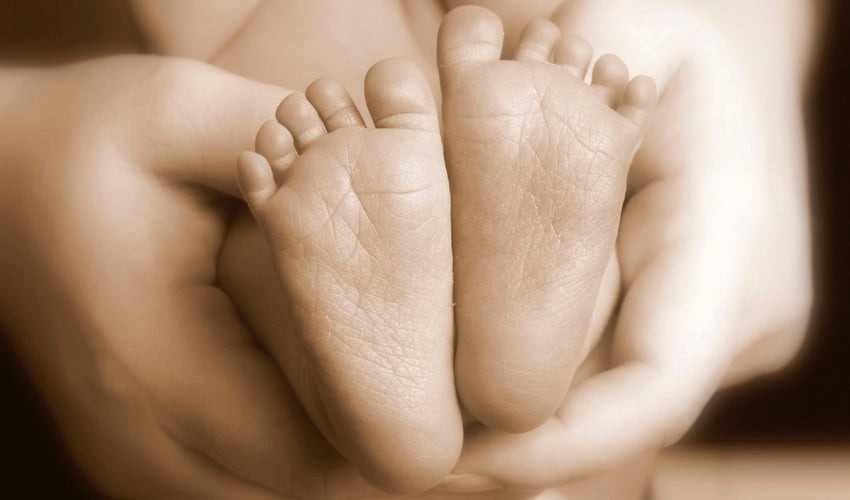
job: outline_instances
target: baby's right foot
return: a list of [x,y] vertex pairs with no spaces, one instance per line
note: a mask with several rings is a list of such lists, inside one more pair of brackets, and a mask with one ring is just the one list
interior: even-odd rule
[[256,148],[263,154],[247,153],[240,158],[239,172],[242,191],[267,240],[288,302],[300,339],[308,359],[295,361],[310,373],[286,373],[291,378],[314,380],[314,389],[298,393],[309,414],[330,441],[378,487],[397,492],[418,492],[436,484],[456,463],[462,440],[462,425],[452,374],[453,324],[450,200],[435,102],[425,78],[412,63],[390,59],[374,66],[366,76],[365,92],[374,127],[367,127],[346,91],[332,78],[315,81],[304,95],[294,94],[283,101],[277,112],[279,123],[268,122],[260,132]]
[[443,98],[444,140],[451,185],[457,329],[456,375],[459,394],[465,407],[485,425],[508,431],[530,430],[549,418],[562,402],[583,350],[586,333],[606,264],[612,260],[629,166],[655,102],[654,83],[645,76],[628,81],[628,71],[617,57],[604,55],[596,64],[590,86],[583,82],[593,51],[584,39],[562,36],[557,26],[547,21],[529,23],[520,40],[514,61],[501,61],[503,30],[498,16],[480,7],[460,7],[448,13],[439,32],[438,53]]

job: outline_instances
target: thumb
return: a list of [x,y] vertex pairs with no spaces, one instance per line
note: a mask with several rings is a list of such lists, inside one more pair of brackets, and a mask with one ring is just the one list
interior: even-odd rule
[[132,135],[137,142],[134,160],[152,172],[170,181],[199,185],[240,198],[235,166],[240,151],[253,149],[255,136],[263,122],[273,118],[277,105],[290,91],[279,87],[250,80],[201,62],[178,59],[165,59],[141,90],[141,105],[137,110],[139,116],[132,116],[131,126],[138,127]]

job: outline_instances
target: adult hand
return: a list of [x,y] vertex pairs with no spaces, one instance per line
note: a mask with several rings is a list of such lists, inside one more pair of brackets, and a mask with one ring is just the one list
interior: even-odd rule
[[4,105],[0,137],[2,231],[0,235],[0,323],[45,400],[75,461],[102,492],[119,497],[276,498],[278,492],[307,496],[362,493],[373,491],[320,435],[305,414],[276,363],[256,345],[227,296],[216,285],[216,260],[233,206],[216,191],[236,193],[233,172],[238,151],[251,147],[255,132],[285,94],[284,90],[243,79],[200,63],[157,57],[121,56],[43,70],[3,70],[0,81],[16,99]]
[[[811,302],[811,288],[804,163],[796,85],[781,81],[770,81],[769,92],[755,93],[757,69],[726,46],[727,40],[691,12],[670,8],[667,2],[602,2],[592,1],[569,2],[553,17],[566,33],[578,33],[602,52],[618,53],[635,73],[649,74],[658,82],[661,97],[656,117],[633,164],[618,244],[624,297],[613,325],[612,350],[613,368],[591,377],[571,389],[557,415],[541,427],[527,434],[504,434],[481,428],[469,433],[456,472],[493,479],[493,484],[532,488],[563,484],[575,478],[602,472],[643,453],[675,442],[692,424],[711,395],[722,383],[741,380],[782,367],[793,356],[803,339]],[[447,489],[463,489],[462,484],[446,482]],[[780,72],[787,81],[794,71]]]

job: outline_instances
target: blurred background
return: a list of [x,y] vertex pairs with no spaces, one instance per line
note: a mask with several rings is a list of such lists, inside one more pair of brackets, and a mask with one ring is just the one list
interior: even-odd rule
[[[682,498],[677,492],[688,491],[686,498],[752,498],[756,490],[759,498],[850,498],[850,282],[850,172],[850,1],[834,1],[822,32],[821,49],[815,60],[807,103],[810,159],[810,184],[817,284],[815,307],[808,341],[793,364],[780,373],[718,393],[682,444],[663,454],[656,472],[655,488],[657,499]],[[126,5],[120,1],[0,0],[0,61],[13,61],[37,52],[41,58],[63,59],[71,55],[135,51],[140,47]],[[1,462],[0,481],[10,491],[27,491],[30,498],[90,498],[93,494],[68,460],[37,397],[23,375],[14,356],[5,345],[0,354],[0,401],[5,402],[0,417]],[[820,491],[813,497],[804,492]]]

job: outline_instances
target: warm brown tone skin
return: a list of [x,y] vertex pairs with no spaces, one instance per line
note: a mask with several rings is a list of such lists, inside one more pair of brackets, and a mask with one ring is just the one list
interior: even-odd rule
[[583,82],[594,50],[585,40],[575,36],[562,38],[559,29],[549,21],[532,22],[522,33],[513,61],[500,61],[503,29],[499,17],[483,8],[465,6],[448,13],[440,30],[438,53],[443,98],[444,140],[452,188],[457,336],[456,365],[458,391],[464,406],[480,421],[493,429],[517,432],[533,430],[556,412],[584,355],[587,332],[605,269],[612,257],[631,159],[655,105],[655,87],[647,76],[628,81],[628,70],[615,55],[604,56],[593,66],[590,86]]
[[345,456],[357,464],[364,475],[387,490],[403,492],[427,490],[451,471],[459,456],[463,430],[452,373],[452,267],[449,187],[443,156],[436,105],[426,79],[412,62],[396,59],[380,62],[370,69],[365,80],[365,94],[374,128],[367,126],[342,85],[333,79],[320,79],[309,86],[305,95],[292,93],[278,108],[277,117],[283,126],[267,122],[257,137],[257,153],[244,154],[239,161],[241,189],[267,240],[287,302],[279,306],[291,310],[297,334],[280,340],[282,365],[314,422]]
[[[150,63],[150,59],[125,58],[3,78],[4,94],[16,96],[16,105],[4,108],[3,161],[4,265],[2,322],[52,408],[76,458],[101,487],[114,494],[263,498],[275,490],[311,496],[370,491],[313,430],[275,363],[258,348],[217,283],[224,279],[260,338],[274,338],[291,329],[280,313],[281,291],[264,243],[244,212],[230,231],[233,243],[224,248],[217,282],[215,260],[228,219],[228,205],[198,184],[236,195],[232,162],[285,92],[225,78],[205,66],[178,61]],[[778,366],[795,350],[808,308],[806,246],[797,114],[793,106],[804,50],[738,45],[735,52],[705,53],[736,35],[703,28],[712,15],[663,3],[569,2],[552,19],[565,33],[580,33],[600,50],[618,52],[633,71],[655,77],[664,96],[633,168],[618,247],[626,297],[614,341],[619,368],[578,385],[552,419],[530,435],[515,436],[474,428],[457,470],[490,476],[505,484],[541,488],[614,466],[635,452],[674,438],[686,428],[733,358],[737,379]],[[239,33],[188,55],[217,54],[213,61],[257,78],[300,89],[322,74],[338,74],[360,104],[365,102],[359,88],[368,65],[386,56],[405,56],[423,66],[434,87],[438,74],[432,57],[441,7],[423,2],[352,11],[318,2],[294,6],[265,2]],[[530,16],[548,16],[556,5],[511,12],[509,3],[493,2],[514,41]],[[619,285],[611,265],[599,295],[610,305],[596,308],[590,336],[602,329]],[[773,1],[753,17],[778,29],[775,40],[791,40],[784,19]],[[308,64],[281,48],[311,46]],[[740,188],[770,184],[765,197]],[[155,45],[173,53],[182,52],[178,42]],[[770,90],[754,96],[740,90],[749,86]],[[745,75],[735,86],[723,80],[728,74]],[[374,31],[376,12],[380,12],[386,30]],[[696,288],[722,291],[708,295],[689,293]],[[740,102],[756,109],[737,116]],[[482,482],[444,485],[459,490]],[[330,41],[321,26],[337,27]],[[736,130],[731,143],[718,131]],[[747,233],[752,222],[765,231]],[[753,171],[769,165],[770,176]],[[625,393],[634,404],[622,408]],[[753,215],[742,226],[740,213]],[[511,459],[521,453],[523,468]],[[50,110],[35,117],[31,109]]]

